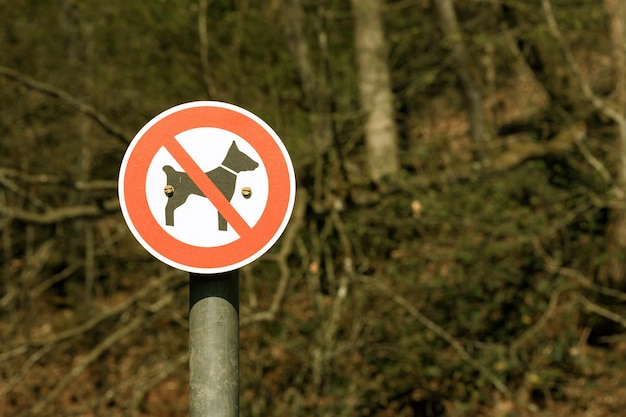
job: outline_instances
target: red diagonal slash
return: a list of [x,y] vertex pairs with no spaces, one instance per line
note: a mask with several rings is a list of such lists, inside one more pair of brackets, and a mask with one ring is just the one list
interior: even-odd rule
[[174,137],[161,138],[165,148],[174,158],[195,184],[216,208],[219,212],[241,237],[249,233],[252,229],[235,209],[212,181],[207,176],[189,154]]

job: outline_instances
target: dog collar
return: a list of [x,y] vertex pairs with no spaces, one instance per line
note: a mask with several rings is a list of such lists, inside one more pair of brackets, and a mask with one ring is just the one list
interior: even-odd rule
[[219,166],[224,169],[230,173],[236,176],[238,175],[238,173],[230,168],[222,164],[222,165]]

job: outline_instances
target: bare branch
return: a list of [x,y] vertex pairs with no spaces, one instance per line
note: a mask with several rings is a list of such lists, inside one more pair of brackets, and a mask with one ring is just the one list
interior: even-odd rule
[[583,156],[592,167],[599,173],[603,180],[607,182],[607,183],[611,182],[611,175],[608,170],[600,160],[594,156],[584,143],[582,140],[575,140],[576,145]]
[[[70,187],[79,190],[109,190],[117,188],[118,182],[114,180],[71,181],[55,175],[47,174],[30,174],[19,170],[3,167],[0,170],[0,180],[3,178],[15,178],[24,183],[40,185],[61,185],[65,187]],[[16,192],[15,184],[11,187],[6,187],[11,189]]]
[[[147,314],[141,314],[128,323],[118,329],[91,350],[88,354],[77,361],[75,365],[59,382],[50,393],[35,404],[32,409],[33,416],[38,414],[61,394],[65,390],[68,385],[84,372],[86,368],[96,361],[101,355],[117,343],[117,342],[130,334],[140,327],[145,325],[154,314],[162,310],[167,304],[171,303],[173,298],[171,294],[167,294],[149,305],[145,306],[144,310]],[[138,295],[146,295],[151,289],[162,287],[165,282],[178,275],[175,271],[154,281],[136,294],[131,299],[124,302],[114,308],[114,312],[119,313],[125,310],[125,308],[139,299]],[[88,321],[87,325],[93,326],[95,322],[100,322],[103,316],[110,315],[109,311],[95,320]],[[66,337],[70,337],[76,334],[75,329],[73,329],[60,336]],[[84,331],[86,326],[82,326],[79,330]],[[49,343],[44,343],[43,346],[49,345]]]
[[162,276],[158,279],[153,280],[123,302],[103,312],[99,315],[71,329],[59,333],[52,339],[36,340],[29,343],[34,346],[44,346],[57,344],[62,341],[82,334],[95,327],[107,319],[121,314],[125,311],[132,305],[139,302],[153,290],[158,289],[166,288],[170,280],[181,276],[177,270]]
[[490,171],[500,172],[512,169],[531,159],[539,159],[551,155],[567,153],[575,149],[576,144],[581,143],[586,136],[587,130],[586,126],[583,121],[572,125],[560,132],[546,143],[528,142],[512,143],[506,151],[499,155],[491,162],[486,166]]
[[42,224],[54,224],[69,220],[89,218],[96,218],[119,210],[119,200],[115,198],[103,202],[101,205],[88,205],[65,207],[57,209],[51,209],[43,213],[32,212],[16,208],[0,206],[0,213],[10,218],[19,220],[27,223]]
[[626,328],[626,318],[603,307],[592,302],[583,296],[579,295],[578,299],[588,311],[592,312],[610,320],[621,325]]
[[520,347],[538,333],[540,329],[546,326],[552,316],[558,305],[559,296],[565,292],[572,289],[571,287],[569,288],[557,288],[552,294],[547,309],[537,322],[536,322],[520,336],[511,343],[509,347],[509,352],[511,357],[517,358],[517,352]]
[[577,79],[585,97],[597,110],[613,120],[618,126],[622,137],[626,138],[626,120],[621,113],[606,103],[594,93],[590,85],[584,76],[580,67],[576,61],[572,52],[562,34],[556,21],[550,0],[542,0],[542,5],[550,33],[557,41],[563,53],[570,70]]
[[123,132],[121,128],[117,126],[104,115],[90,105],[85,103],[68,93],[54,86],[41,82],[35,80],[16,71],[0,65],[0,76],[16,81],[30,89],[61,100],[73,107],[93,120],[104,129],[107,133],[120,140],[123,144],[127,145],[130,141],[130,136]]
[[41,399],[33,406],[32,411],[33,415],[39,414],[44,409],[62,393],[70,383],[74,380],[90,365],[94,362],[106,351],[121,339],[130,334],[141,326],[146,324],[146,318],[142,316],[136,318],[110,335],[100,343],[85,356],[81,358],[71,370],[64,376],[47,396]]
[[621,301],[626,301],[626,293],[616,289],[600,285],[595,283],[579,271],[573,268],[563,267],[560,261],[549,255],[545,250],[538,239],[535,236],[532,241],[535,251],[542,259],[544,263],[546,271],[553,274],[558,274],[566,278],[573,279],[584,288],[591,290],[597,293],[611,297]]
[[306,193],[299,193],[295,205],[291,221],[285,232],[280,250],[272,256],[266,256],[266,259],[274,260],[278,264],[280,271],[280,279],[270,306],[266,311],[258,312],[242,319],[241,324],[242,326],[261,321],[270,321],[274,319],[285,297],[289,280],[290,272],[287,259],[292,252],[295,240],[302,225],[307,202],[307,198]]
[[375,287],[381,292],[387,296],[397,304],[404,308],[410,315],[416,319],[423,325],[445,341],[456,351],[460,358],[466,362],[486,378],[499,391],[508,398],[512,398],[512,394],[503,382],[492,372],[472,357],[467,352],[460,342],[456,340],[453,336],[440,326],[421,313],[415,306],[399,294],[378,280],[361,277],[361,281]]
[[131,384],[133,382],[138,382],[132,380],[125,384],[125,386],[133,386],[134,388],[130,406],[126,410],[125,416],[133,417],[137,414],[137,410],[148,392],[172,374],[175,370],[189,362],[189,353],[186,351],[175,358],[167,362],[155,371],[151,372],[147,375],[142,375],[142,382],[138,384],[137,383]]

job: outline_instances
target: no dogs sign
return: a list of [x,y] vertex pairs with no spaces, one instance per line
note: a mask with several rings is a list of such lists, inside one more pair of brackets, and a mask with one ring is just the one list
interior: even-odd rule
[[291,215],[295,198],[295,174],[288,152],[277,134],[257,116],[239,107],[221,102],[200,101],[178,105],[156,116],[141,129],[128,147],[121,165],[118,188],[122,213],[133,235],[149,253],[165,263],[185,271],[200,273],[216,273],[234,270],[255,260],[268,250],[282,234]]

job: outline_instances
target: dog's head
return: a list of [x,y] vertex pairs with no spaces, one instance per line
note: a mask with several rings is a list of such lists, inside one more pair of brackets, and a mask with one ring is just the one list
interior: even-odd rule
[[250,158],[250,157],[238,149],[235,141],[233,141],[225,158],[222,164],[226,167],[238,173],[244,171],[251,171],[255,169],[259,166],[259,163]]

